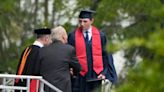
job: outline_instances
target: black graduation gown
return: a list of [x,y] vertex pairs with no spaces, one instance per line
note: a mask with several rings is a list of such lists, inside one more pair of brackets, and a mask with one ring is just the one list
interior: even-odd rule
[[[31,49],[31,50],[27,57],[23,70],[21,75],[35,75],[34,71],[36,63],[35,61],[36,61],[40,48],[40,47],[35,45],[31,45],[30,47],[29,45],[29,49]],[[17,86],[26,86],[26,80],[24,80],[18,79],[20,80],[16,83],[15,81],[14,85]],[[19,62],[17,68],[17,73],[16,73],[17,75],[20,68],[20,66],[22,62],[23,55],[25,54],[25,49],[22,54]]]
[[[98,79],[97,78],[98,75],[94,72],[93,67],[93,65],[92,60],[93,62],[92,53],[92,41],[90,40],[89,42],[85,42],[86,44],[87,61],[88,65],[88,71],[86,75],[84,77],[79,74],[75,77],[77,78],[72,78],[72,87],[73,92],[90,92],[94,90],[92,89],[96,90],[94,89],[97,88],[99,89],[96,89],[98,91],[96,92],[100,92],[100,89],[101,81],[96,81],[88,82],[88,80]],[[102,32],[100,32],[101,39],[102,51],[103,61],[104,71],[103,69],[102,74],[106,75],[104,76],[108,75],[108,67],[107,69],[108,65],[108,61],[109,62],[107,53],[105,47],[106,49],[106,38],[104,33]],[[68,43],[75,47],[75,32],[73,32],[69,34],[68,39]]]
[[108,56],[109,60],[108,67],[108,72],[107,73],[109,74],[106,75],[107,79],[109,79],[112,83],[113,84],[117,84],[117,80],[118,80],[117,74],[115,69],[114,62],[112,54],[109,54]]

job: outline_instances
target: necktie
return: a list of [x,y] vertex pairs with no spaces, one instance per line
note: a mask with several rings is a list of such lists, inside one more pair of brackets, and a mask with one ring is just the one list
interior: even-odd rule
[[88,31],[86,31],[85,34],[85,39],[88,43],[89,40]]

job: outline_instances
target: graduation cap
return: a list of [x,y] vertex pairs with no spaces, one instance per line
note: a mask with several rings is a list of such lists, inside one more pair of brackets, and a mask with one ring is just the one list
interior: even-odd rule
[[51,29],[47,28],[42,28],[40,29],[36,29],[35,28],[34,33],[38,35],[42,35],[51,34]]
[[89,10],[81,10],[79,16],[79,18],[93,18],[93,13],[94,15],[95,11]]

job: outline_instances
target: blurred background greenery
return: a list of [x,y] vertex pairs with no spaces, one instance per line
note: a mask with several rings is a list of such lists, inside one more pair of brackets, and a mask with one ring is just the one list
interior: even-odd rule
[[[117,84],[115,87],[115,92],[162,92],[164,89],[164,68],[163,70],[164,62],[164,4],[164,0],[1,0],[0,7],[0,72],[15,73],[16,69],[22,50],[27,46],[34,42],[34,38],[33,31],[35,28],[46,27],[53,27],[59,25],[63,25],[66,29],[68,33],[74,29],[77,24],[78,13],[82,9],[91,9],[96,11],[94,24],[102,31],[106,33],[108,40],[108,47],[107,45],[108,52],[113,54],[121,50],[124,52],[124,57],[126,60],[123,70],[122,74],[119,74],[119,79]],[[117,62],[117,58],[116,60],[113,62]]]

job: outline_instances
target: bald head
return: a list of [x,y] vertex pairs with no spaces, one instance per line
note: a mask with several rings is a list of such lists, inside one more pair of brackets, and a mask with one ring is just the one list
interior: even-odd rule
[[58,40],[64,42],[62,43],[67,43],[67,34],[65,28],[61,26],[60,26],[53,28],[51,31],[51,37],[52,41]]

